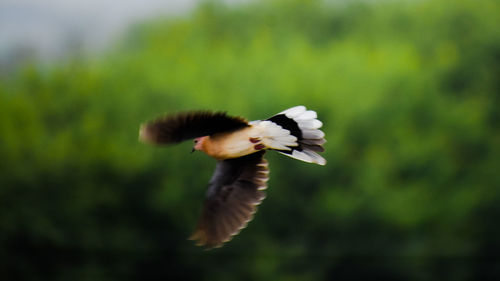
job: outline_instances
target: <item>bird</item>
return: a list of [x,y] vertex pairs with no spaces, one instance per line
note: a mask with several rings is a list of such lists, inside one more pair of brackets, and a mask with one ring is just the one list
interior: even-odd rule
[[300,105],[285,110],[265,120],[246,121],[246,118],[230,116],[225,112],[201,111],[190,111],[166,115],[141,124],[139,131],[139,140],[144,143],[155,145],[169,145],[179,143],[190,139],[194,140],[192,151],[201,151],[217,160],[216,168],[209,182],[201,215],[194,231],[189,239],[195,240],[197,245],[210,249],[220,247],[247,226],[258,206],[266,196],[265,191],[269,177],[268,162],[263,158],[267,150],[272,150],[301,161],[322,165],[326,165],[326,160],[317,153],[324,152],[323,145],[326,141],[324,132],[320,130],[323,124],[317,117],[316,112]]

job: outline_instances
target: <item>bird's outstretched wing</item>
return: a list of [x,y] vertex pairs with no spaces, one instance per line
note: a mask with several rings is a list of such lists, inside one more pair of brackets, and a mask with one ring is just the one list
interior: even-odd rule
[[264,150],[256,153],[238,158],[219,161],[208,188],[202,214],[197,227],[190,239],[197,240],[199,245],[203,245],[209,248],[217,247],[230,240],[232,236],[237,234],[251,220],[253,215],[256,211],[256,207],[265,197],[265,193],[263,190],[267,188],[268,173],[269,171],[267,161],[263,158]]
[[154,144],[172,144],[199,137],[210,135],[217,133],[228,132],[233,131],[248,126],[248,122],[244,118],[228,116],[223,112],[196,111],[192,112],[181,113],[174,115],[168,115],[146,123],[142,124],[140,130],[139,137],[141,141]]

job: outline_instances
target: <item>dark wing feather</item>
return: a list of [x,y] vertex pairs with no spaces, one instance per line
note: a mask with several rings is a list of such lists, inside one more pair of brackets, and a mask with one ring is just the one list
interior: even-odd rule
[[169,144],[181,142],[190,139],[210,135],[217,133],[228,132],[233,131],[248,126],[248,122],[243,118],[229,116],[222,112],[197,111],[199,112],[189,112],[172,115],[168,115],[142,125],[140,129],[140,140],[146,142],[156,144]]
[[209,184],[203,210],[196,229],[190,239],[197,240],[199,245],[203,245],[209,248],[217,247],[230,240],[232,236],[237,234],[251,220],[253,215],[256,211],[256,207],[265,197],[265,193],[263,190],[267,188],[268,172],[267,162],[263,157],[264,151],[238,158],[219,161],[213,176]]

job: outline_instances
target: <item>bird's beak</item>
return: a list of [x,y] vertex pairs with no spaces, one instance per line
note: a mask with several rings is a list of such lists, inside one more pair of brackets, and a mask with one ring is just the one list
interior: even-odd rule
[[195,152],[195,148],[193,147],[191,151],[191,153]]

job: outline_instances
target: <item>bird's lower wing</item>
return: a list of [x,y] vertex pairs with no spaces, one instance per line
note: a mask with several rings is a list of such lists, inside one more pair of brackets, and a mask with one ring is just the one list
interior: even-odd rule
[[228,241],[242,229],[243,229],[252,218],[255,212],[257,207],[265,197],[265,193],[263,190],[267,188],[268,173],[269,171],[267,162],[263,157],[264,151],[238,158],[221,161],[219,161],[213,176],[210,182],[201,217],[197,227],[190,239],[197,240],[199,245],[203,245],[209,248],[217,247]]

